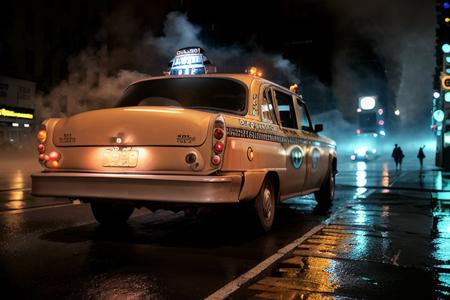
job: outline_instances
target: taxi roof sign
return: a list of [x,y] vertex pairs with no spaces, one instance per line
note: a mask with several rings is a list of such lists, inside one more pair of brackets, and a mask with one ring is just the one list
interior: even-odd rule
[[205,51],[200,47],[185,47],[177,50],[176,55],[169,63],[170,68],[169,73],[171,75],[194,75],[212,73],[216,72],[216,68],[210,62],[205,54]]

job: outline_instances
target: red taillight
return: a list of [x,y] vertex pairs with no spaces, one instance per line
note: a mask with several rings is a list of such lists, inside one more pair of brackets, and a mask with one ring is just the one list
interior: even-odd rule
[[211,164],[215,167],[219,166],[221,163],[223,158],[225,147],[225,140],[224,142],[226,130],[224,117],[222,115],[218,115],[214,121],[213,128],[212,154],[211,160]]
[[49,159],[53,161],[57,161],[61,158],[61,154],[55,151],[52,151],[49,155]]
[[217,141],[214,146],[214,151],[218,154],[222,153],[224,149],[224,144],[222,142],[218,141]]
[[39,144],[37,148],[40,153],[44,153],[45,151],[45,145],[43,144]]
[[214,131],[214,136],[217,140],[221,140],[223,138],[224,134],[224,130],[221,128],[215,128]]
[[219,165],[220,165],[221,161],[221,157],[218,155],[214,155],[211,160],[211,163],[216,166]]

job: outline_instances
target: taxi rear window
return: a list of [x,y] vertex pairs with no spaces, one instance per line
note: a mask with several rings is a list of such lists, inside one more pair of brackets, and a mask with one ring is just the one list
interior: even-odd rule
[[127,88],[118,104],[119,107],[132,106],[176,106],[195,109],[205,110],[222,111],[241,114],[245,113],[246,105],[246,99],[247,89],[243,84],[231,79],[219,78],[197,78],[172,78],[143,81],[134,84]]

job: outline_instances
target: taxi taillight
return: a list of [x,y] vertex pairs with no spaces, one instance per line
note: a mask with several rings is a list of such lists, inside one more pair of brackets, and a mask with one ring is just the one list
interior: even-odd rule
[[37,148],[39,155],[39,160],[43,166],[49,167],[52,168],[58,168],[60,164],[61,155],[62,154],[56,151],[51,151],[50,153],[46,153],[47,148],[46,146],[47,136],[47,132],[46,125],[42,124],[37,134],[37,139],[39,143],[37,147]]
[[47,134],[46,127],[43,123],[40,127],[40,128],[37,134],[37,138],[38,140],[41,144],[45,143],[45,142],[47,138]]
[[213,129],[212,154],[211,159],[211,163],[213,167],[218,167],[222,163],[225,147],[226,130],[225,121],[222,115],[218,115],[214,122]]

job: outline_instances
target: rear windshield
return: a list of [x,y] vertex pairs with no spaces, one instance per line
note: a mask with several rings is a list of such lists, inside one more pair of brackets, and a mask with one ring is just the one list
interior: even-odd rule
[[197,78],[171,78],[143,81],[132,85],[126,89],[118,105],[119,107],[132,106],[172,106],[204,110],[223,111],[241,114],[245,112],[246,104],[246,87],[242,84],[233,80],[221,78]]

